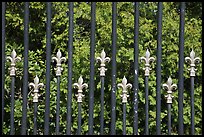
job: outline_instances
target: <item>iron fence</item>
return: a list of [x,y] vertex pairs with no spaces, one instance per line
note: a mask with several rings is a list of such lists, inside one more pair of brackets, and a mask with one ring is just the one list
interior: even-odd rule
[[[94,134],[93,130],[94,122],[94,99],[95,83],[94,81],[95,71],[94,67],[95,63],[95,38],[96,3],[91,1],[91,23],[90,66],[90,80],[89,85],[84,82],[82,76],[80,76],[77,83],[72,84],[73,52],[73,40],[74,24],[73,20],[74,14],[73,9],[74,7],[73,2],[69,2],[69,25],[68,58],[62,57],[62,53],[59,49],[55,57],[51,57],[51,23],[52,7],[51,2],[47,2],[46,13],[47,11],[46,32],[46,83],[40,83],[40,80],[37,75],[34,79],[34,83],[28,80],[28,64],[29,42],[29,2],[25,2],[24,11],[24,46],[23,85],[22,92],[23,96],[21,134],[23,135],[27,134],[27,106],[28,86],[30,90],[34,89],[32,92],[34,108],[34,121],[33,134],[37,135],[37,116],[38,106],[39,88],[45,87],[46,93],[45,91],[44,135],[48,135],[50,130],[49,128],[50,122],[50,77],[51,61],[56,62],[57,64],[55,70],[57,79],[56,122],[56,135],[60,134],[60,78],[62,70],[62,63],[68,60],[68,88],[67,97],[66,134],[71,135],[72,119],[72,111],[71,107],[72,103],[72,94],[73,85],[78,91],[76,97],[77,97],[78,107],[78,127],[77,134],[81,135],[81,123],[82,125],[81,117],[82,102],[84,95],[83,90],[87,88],[89,89],[89,101],[88,134],[90,135]],[[161,85],[163,84],[164,89],[167,89],[167,94],[164,96],[167,98],[168,130],[168,134],[171,134],[171,117],[172,91],[177,88],[177,84],[172,82],[171,75],[166,82],[168,83],[161,83],[162,43],[162,2],[158,2],[157,49],[156,59],[150,56],[148,48],[144,57],[139,57],[138,39],[139,33],[139,2],[134,2],[134,70],[134,79],[133,83],[128,83],[126,77],[124,76],[121,83],[116,83],[117,61],[116,63],[117,39],[117,3],[113,1],[112,6],[112,55],[109,59],[103,49],[101,53],[101,56],[96,58],[97,61],[100,65],[99,71],[100,71],[101,92],[100,105],[100,134],[104,135],[104,94],[105,72],[107,71],[106,64],[111,61],[111,117],[110,135],[116,134],[116,93],[118,88],[122,87],[122,93],[121,95],[123,107],[123,130],[122,134],[126,136],[126,106],[129,90],[133,90],[133,121],[133,134],[138,136],[138,96],[139,88],[138,79],[139,71],[139,59],[145,62],[144,72],[145,90],[145,130],[144,134],[149,135],[149,101],[148,97],[149,91],[148,86],[148,79],[151,72],[151,63],[156,63],[156,134],[161,135],[161,102],[161,89]],[[4,87],[5,63],[6,59],[11,61],[10,69],[11,85],[10,130],[11,135],[15,134],[14,119],[14,111],[15,99],[14,101],[15,88],[16,62],[22,60],[18,56],[15,50],[12,51],[11,56],[5,55],[5,19],[6,3],[2,1],[2,80],[2,124],[5,121],[4,116],[4,97],[5,91]],[[183,107],[184,76],[183,75],[184,71],[184,40],[185,8],[185,2],[180,2],[180,19],[179,42],[179,50],[178,95],[178,134],[180,135],[184,134]],[[195,119],[194,115],[195,111],[194,106],[194,87],[195,67],[195,63],[200,61],[200,57],[195,57],[195,52],[192,50],[189,57],[185,58],[190,63],[191,97],[191,134],[195,134],[194,131],[195,127],[194,120]]]

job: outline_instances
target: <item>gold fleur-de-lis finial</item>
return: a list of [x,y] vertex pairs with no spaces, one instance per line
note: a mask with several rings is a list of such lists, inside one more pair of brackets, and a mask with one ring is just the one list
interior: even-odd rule
[[119,83],[117,86],[122,88],[122,95],[120,95],[122,98],[122,103],[127,103],[127,97],[129,97],[129,95],[127,95],[127,89],[130,88],[131,89],[132,88],[132,84],[128,83],[127,85],[127,80],[125,76],[124,77],[122,80],[122,83]]
[[85,82],[83,85],[83,79],[81,75],[78,80],[78,83],[75,83],[73,84],[74,88],[78,88],[78,94],[76,95],[77,99],[77,102],[82,102],[82,97],[84,97],[83,93],[82,95],[83,89],[84,88],[88,88],[88,86]]
[[198,69],[195,69],[195,63],[199,63],[200,62],[200,58],[199,57],[195,57],[195,53],[192,48],[192,51],[190,53],[190,57],[186,57],[185,60],[186,62],[190,63],[190,68],[187,70],[190,70],[190,76],[195,76],[195,71]]
[[34,92],[32,95],[33,97],[33,102],[38,102],[38,97],[41,95],[38,94],[39,90],[39,88],[45,87],[44,86],[44,84],[43,83],[39,83],[39,78],[37,76],[36,74],[36,77],[34,79],[34,83],[29,83],[29,88],[31,89],[33,86]]
[[145,76],[149,76],[149,71],[151,70],[150,66],[150,62],[155,60],[155,58],[154,57],[150,57],[150,53],[148,49],[146,51],[146,57],[142,57],[140,58],[142,62],[143,59],[145,62],[145,68],[142,69],[145,70]]
[[63,69],[61,66],[62,61],[66,61],[66,58],[65,57],[61,57],[62,55],[60,51],[60,49],[58,49],[58,51],[56,55],[56,57],[52,57],[53,62],[56,61],[57,63],[56,67],[58,68],[55,68],[56,72],[56,76],[60,76],[61,74],[61,72]]
[[105,62],[110,62],[110,58],[108,57],[106,57],[106,52],[105,54],[104,48],[101,53],[101,57],[97,57],[96,59],[98,63],[99,60],[101,62],[100,66],[101,67],[97,69],[100,70],[100,76],[105,76],[105,72],[107,69],[105,67]]
[[20,57],[16,57],[17,54],[16,53],[14,49],[13,50],[11,54],[11,56],[7,56],[6,59],[9,59],[11,62],[11,67],[9,68],[10,72],[10,76],[15,76],[15,71],[17,70],[15,66],[16,65],[16,61],[21,61],[21,58]]
[[172,103],[172,98],[175,96],[172,96],[172,90],[174,90],[178,87],[177,86],[176,84],[172,84],[172,80],[170,76],[167,81],[167,83],[163,84],[163,88],[166,89],[167,89],[167,95],[164,96],[167,98],[167,103]]

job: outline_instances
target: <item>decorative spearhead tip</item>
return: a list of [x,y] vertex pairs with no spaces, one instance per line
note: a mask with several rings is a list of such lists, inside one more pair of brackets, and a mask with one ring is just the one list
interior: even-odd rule
[[64,61],[66,61],[66,58],[64,57],[62,57],[62,54],[59,48],[58,51],[56,55],[56,57],[52,57],[53,62],[56,61],[57,63],[57,68],[55,68],[56,72],[56,76],[61,76],[61,72],[63,69],[61,66],[61,62]]
[[82,85],[83,81],[83,79],[81,75],[78,80],[78,84],[81,85]]
[[167,81],[167,84],[170,85],[172,84],[172,80],[170,76]]
[[149,73],[151,69],[150,66],[150,62],[155,60],[154,57],[150,57],[150,53],[148,49],[146,51],[145,57],[142,57],[140,58],[142,62],[143,59],[145,62],[145,68],[143,68],[145,71],[145,76],[149,76]]
[[14,59],[16,56],[17,55],[14,49],[13,50],[11,54],[11,57]]
[[163,84],[163,88],[166,89],[167,89],[167,95],[164,96],[167,98],[167,103],[171,103],[170,104],[172,103],[172,98],[173,98],[172,94],[172,90],[176,89],[177,87],[177,85],[176,84],[172,84],[172,80],[170,76],[167,81],[167,83]]
[[60,49],[58,49],[57,56],[59,58],[61,58],[62,54],[61,55]]
[[124,76],[122,80],[122,83],[119,83],[117,86],[122,88],[123,92],[122,90],[122,96],[121,94],[122,99],[122,103],[126,103],[127,101],[127,97],[129,97],[129,95],[127,95],[127,88],[131,88],[130,89],[132,88],[132,84],[128,83],[127,85],[127,80],[125,76]]
[[9,68],[10,72],[10,76],[15,76],[15,71],[17,70],[15,66],[16,65],[16,61],[20,61],[22,59],[20,57],[16,57],[17,55],[14,49],[13,50],[11,53],[11,56],[7,56],[6,59],[9,59],[11,62],[11,67]]
[[198,69],[195,69],[195,63],[199,63],[200,59],[199,57],[195,57],[195,53],[192,48],[192,51],[190,53],[190,57],[186,57],[185,60],[186,62],[190,63],[190,68],[188,69],[190,72],[190,76],[195,76],[195,71]]
[[193,49],[192,50],[190,53],[190,58],[193,59],[195,58],[195,53]]
[[106,55],[106,54],[104,50],[104,48],[101,53],[101,58],[105,59]]
[[37,75],[36,76],[34,79],[34,83],[37,84],[39,83],[39,79]]
[[37,75],[36,75],[34,79],[34,83],[30,82],[32,83],[29,83],[29,86],[30,90],[33,86],[34,91],[32,92],[34,92],[32,96],[33,96],[33,102],[38,102],[38,97],[41,95],[38,94],[39,90],[39,88],[43,87],[45,85],[43,83],[39,83],[39,79]]
[[127,84],[127,80],[125,76],[124,76],[122,80],[122,84],[125,85]]
[[106,57],[106,52],[105,54],[104,48],[101,53],[101,57],[97,57],[96,59],[98,63],[99,60],[101,62],[99,70],[100,70],[100,76],[105,76],[105,72],[107,69],[105,67],[105,62],[110,62],[110,58],[108,57]]
[[146,51],[146,58],[149,58],[150,57],[150,53],[148,49]]
[[78,83],[75,83],[73,84],[74,88],[78,88],[78,94],[76,95],[77,99],[77,102],[82,102],[82,97],[84,97],[83,93],[82,95],[83,88],[87,88],[88,86],[85,82],[83,85],[83,79],[81,75],[78,80]]

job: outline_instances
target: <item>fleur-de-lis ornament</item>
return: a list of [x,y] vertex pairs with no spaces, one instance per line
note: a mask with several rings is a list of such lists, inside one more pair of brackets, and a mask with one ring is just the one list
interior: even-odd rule
[[56,72],[56,76],[60,76],[61,74],[61,72],[63,69],[61,66],[62,61],[66,61],[66,58],[65,57],[61,57],[62,55],[60,51],[60,49],[58,49],[58,51],[56,55],[56,57],[52,57],[52,61],[54,62],[55,60],[57,63],[56,67],[58,68],[55,68]]
[[106,52],[105,54],[104,48],[101,53],[101,57],[97,57],[96,59],[98,63],[99,60],[101,62],[100,66],[101,67],[97,69],[100,70],[100,76],[105,76],[105,72],[107,69],[105,67],[105,62],[110,62],[110,58],[108,57],[106,57]]
[[78,94],[76,95],[77,99],[77,102],[82,102],[82,97],[84,97],[83,93],[82,95],[83,89],[84,88],[88,88],[88,86],[85,82],[83,85],[83,79],[81,75],[78,80],[78,83],[75,83],[73,84],[74,88],[78,88]]
[[122,83],[119,83],[117,86],[122,88],[122,95],[120,95],[122,98],[122,103],[127,103],[127,97],[129,97],[129,95],[127,95],[127,89],[130,88],[131,89],[132,88],[132,84],[128,83],[127,85],[127,80],[125,76],[124,77],[122,80]]
[[32,95],[33,97],[33,102],[38,102],[38,97],[41,95],[38,94],[39,90],[39,88],[43,88],[44,86],[44,84],[43,83],[39,83],[39,79],[36,74],[36,77],[34,79],[34,83],[29,83],[29,88],[31,89],[33,86],[34,91]]
[[151,70],[150,66],[150,62],[155,60],[155,58],[154,57],[150,57],[150,53],[148,49],[146,51],[146,57],[142,57],[140,58],[142,62],[143,59],[145,62],[145,68],[142,69],[145,70],[145,76],[149,76],[149,71]]
[[167,95],[164,96],[167,98],[167,103],[172,103],[172,98],[175,96],[172,96],[172,90],[174,90],[178,87],[177,86],[176,84],[172,84],[172,80],[170,76],[167,81],[167,83],[163,84],[163,88],[166,89],[167,89]]
[[199,57],[195,57],[195,52],[193,50],[193,48],[190,54],[190,57],[186,57],[185,60],[186,62],[190,63],[190,68],[187,70],[190,70],[190,76],[195,76],[195,71],[198,69],[195,69],[195,63],[199,63],[200,62],[200,58]]
[[16,65],[16,61],[21,61],[21,58],[20,57],[16,57],[17,54],[16,53],[14,49],[13,50],[11,54],[12,55],[5,58],[8,59],[11,61],[11,67],[9,68],[10,72],[10,76],[15,76],[15,71],[17,70],[15,66]]

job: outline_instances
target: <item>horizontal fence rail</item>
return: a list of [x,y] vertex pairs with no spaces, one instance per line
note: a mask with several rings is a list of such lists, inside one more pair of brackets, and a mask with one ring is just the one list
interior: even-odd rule
[[[179,22],[179,42],[178,49],[179,53],[178,66],[178,78],[171,72],[162,77],[162,51],[162,10],[164,6],[162,2],[158,2],[155,14],[157,26],[156,35],[156,49],[151,48],[151,45],[145,50],[139,46],[140,36],[139,16],[140,18],[139,2],[133,2],[133,38],[133,42],[132,46],[133,52],[132,66],[129,68],[131,73],[126,72],[126,66],[118,61],[120,49],[118,32],[120,25],[118,22],[120,3],[114,2],[111,3],[111,12],[112,16],[111,20],[112,34],[108,34],[111,40],[108,46],[101,45],[97,43],[99,26],[97,26],[97,2],[92,2],[89,4],[90,8],[90,36],[89,51],[90,55],[88,60],[89,64],[84,64],[90,66],[85,73],[84,69],[77,65],[74,59],[76,53],[83,54],[86,49],[81,46],[80,52],[76,50],[78,45],[74,45],[77,27],[75,24],[75,15],[79,16],[75,8],[74,2],[69,2],[67,7],[68,25],[68,40],[66,45],[67,51],[62,50],[64,45],[58,48],[52,43],[54,35],[52,25],[53,15],[57,12],[53,7],[56,5],[51,2],[46,2],[45,7],[45,32],[46,36],[45,43],[45,62],[45,69],[36,63],[36,66],[45,71],[42,77],[34,68],[35,77],[31,76],[31,69],[29,65],[30,57],[29,55],[31,46],[30,42],[29,22],[32,21],[29,16],[32,10],[30,2],[24,2],[24,8],[23,13],[24,17],[23,28],[24,45],[23,58],[18,48],[13,47],[9,54],[5,56],[6,36],[6,20],[5,16],[6,10],[6,3],[2,1],[2,101],[2,131],[5,127],[5,122],[9,123],[9,135],[19,134],[26,135],[30,134],[37,135],[48,135],[52,134],[61,135],[62,130],[66,135],[82,135],[86,129],[86,135],[92,135],[96,134],[101,135],[109,134],[114,135],[120,134],[125,135],[131,134],[136,135],[144,134],[149,136],[153,133],[158,135],[165,134],[171,135],[176,133],[180,135],[184,134],[185,130],[184,123],[184,95],[185,89],[184,85],[186,81],[184,75],[185,71],[184,64],[185,60],[189,71],[189,75],[190,117],[190,134],[194,135],[196,126],[195,115],[195,101],[196,71],[196,66],[201,60],[192,49],[188,56],[184,58],[184,23],[185,3],[181,1],[179,12],[180,19]],[[15,104],[18,99],[22,100],[21,127],[16,127]],[[178,103],[178,125],[178,131],[172,128],[176,118],[174,111],[173,104],[176,100]],[[21,98],[16,98],[19,75],[23,69]],[[5,102],[5,91],[8,90],[9,97],[9,101]],[[5,112],[10,114],[10,120],[5,119]],[[152,121],[152,113],[155,113],[154,118],[154,125],[150,124]],[[42,111],[44,115],[43,120],[38,119]],[[162,124],[166,125],[166,131],[160,129]],[[80,69],[81,73],[73,73],[75,69]],[[83,64],[86,59],[77,61]],[[79,76],[77,82],[75,82],[75,76]],[[140,57],[140,53],[145,53],[145,56]],[[89,72],[90,78],[84,75]],[[149,96],[155,93],[155,98]],[[155,103],[155,107],[152,112],[152,107]],[[140,119],[143,119],[143,124],[140,123]],[[19,65],[20,62],[24,62],[22,66]],[[15,132],[20,128],[20,133]],[[168,75],[166,84],[162,79],[166,80]],[[62,88],[65,82],[66,88]],[[156,75],[154,80],[151,76]],[[122,72],[123,79],[120,78]],[[128,52],[121,55],[125,56]],[[8,82],[10,85],[5,87]],[[61,103],[65,100],[66,104]],[[10,110],[5,109],[9,106]],[[55,110],[51,109],[54,105]],[[96,49],[102,49],[97,52]],[[95,72],[96,66],[98,71]],[[178,97],[174,98],[177,93]],[[79,39],[79,43],[83,41]],[[8,67],[8,71],[4,69]],[[31,113],[29,109],[33,109]],[[149,127],[153,127],[154,131]],[[52,80],[54,79],[54,86]],[[66,111],[64,112],[64,105]],[[161,107],[164,106],[165,110]]]

